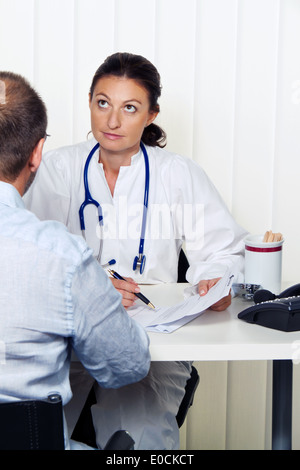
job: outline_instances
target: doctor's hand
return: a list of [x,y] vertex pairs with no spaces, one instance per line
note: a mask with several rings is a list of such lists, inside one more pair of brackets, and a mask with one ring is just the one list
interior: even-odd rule
[[124,278],[127,280],[121,280],[113,278],[110,278],[111,281],[115,288],[121,293],[122,297],[122,305],[123,305],[125,309],[130,307],[134,305],[137,298],[134,294],[135,293],[139,293],[140,289],[137,283],[131,278]]
[[[200,296],[202,296],[206,295],[210,288],[214,286],[220,279],[221,278],[214,278],[216,279],[207,280],[203,280],[199,282],[198,287],[198,291]],[[231,293],[228,294],[228,295],[221,299],[210,307],[211,310],[218,311],[222,311],[229,307],[231,303]]]

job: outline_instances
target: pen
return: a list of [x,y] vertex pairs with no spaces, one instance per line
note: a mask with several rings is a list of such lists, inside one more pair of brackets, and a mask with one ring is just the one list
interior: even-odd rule
[[[150,307],[154,309],[155,309],[155,307],[143,294],[139,293],[134,293],[138,298]],[[126,281],[126,279],[125,279],[116,272],[112,270],[108,269],[108,271],[113,277],[117,279],[124,280]]]

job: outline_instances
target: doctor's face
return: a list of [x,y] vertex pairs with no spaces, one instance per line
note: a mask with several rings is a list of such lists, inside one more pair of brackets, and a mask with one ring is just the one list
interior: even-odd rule
[[138,152],[140,145],[140,141],[145,127],[149,125],[155,118],[157,113],[149,110],[150,105],[147,90],[134,80],[123,77],[109,76],[105,76],[98,81],[95,87],[93,95],[90,99],[91,121],[92,129],[94,136],[99,143],[103,151],[131,156]]

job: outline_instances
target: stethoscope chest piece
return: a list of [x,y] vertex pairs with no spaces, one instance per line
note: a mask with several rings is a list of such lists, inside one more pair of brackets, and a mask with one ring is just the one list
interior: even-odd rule
[[141,275],[142,274],[143,274],[145,266],[146,258],[146,256],[141,254],[140,255],[135,257],[134,259],[133,266],[133,270],[135,271],[138,269]]

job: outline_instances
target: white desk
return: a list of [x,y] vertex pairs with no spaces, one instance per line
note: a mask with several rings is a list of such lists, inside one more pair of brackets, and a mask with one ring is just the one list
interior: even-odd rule
[[[152,360],[168,361],[173,360],[215,361],[226,360],[258,360],[291,359],[295,357],[297,343],[300,339],[300,331],[288,333],[270,329],[255,325],[249,324],[237,318],[239,312],[249,307],[251,303],[240,298],[234,298],[231,306],[223,312],[206,311],[199,317],[178,330],[170,334],[154,333],[149,334],[151,342],[150,346]],[[182,301],[185,284],[166,284],[168,285],[142,286],[141,290],[154,305],[171,305]]]
[[[150,333],[150,348],[152,361],[161,361],[185,360],[198,361],[263,360],[273,360],[273,437],[272,441],[273,449],[291,449],[292,384],[292,358],[299,358],[297,342],[300,341],[300,331],[287,333],[247,323],[237,318],[238,313],[252,304],[240,298],[234,298],[231,306],[223,312],[215,312],[208,310],[196,319],[172,333]],[[142,291],[154,305],[171,305],[182,301],[185,284],[169,284],[167,285],[142,286]]]

